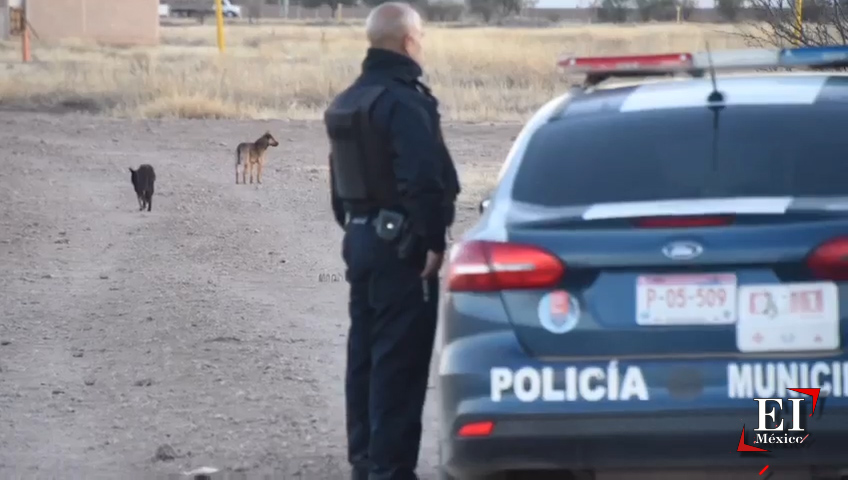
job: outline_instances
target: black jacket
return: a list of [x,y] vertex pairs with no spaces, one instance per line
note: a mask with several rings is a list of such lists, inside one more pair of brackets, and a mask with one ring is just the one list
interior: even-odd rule
[[[375,101],[370,118],[371,123],[388,145],[402,208],[408,213],[415,228],[423,238],[426,249],[440,252],[445,250],[445,230],[453,221],[456,199],[461,190],[455,166],[443,139],[437,101],[428,87],[419,81],[422,71],[421,67],[409,57],[386,50],[370,48],[362,65],[362,72],[352,86],[340,95],[347,95],[359,88],[376,84],[385,85],[386,91]],[[345,210],[334,189],[332,193],[334,215],[340,226],[344,224]]]

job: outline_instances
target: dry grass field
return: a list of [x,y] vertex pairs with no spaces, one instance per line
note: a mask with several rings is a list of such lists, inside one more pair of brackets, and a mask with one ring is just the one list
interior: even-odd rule
[[[365,43],[361,25],[314,26],[282,24],[257,26],[235,25],[227,26],[227,52],[222,57],[217,51],[214,25],[162,27],[162,46],[148,49],[116,49],[76,43],[44,45],[35,40],[32,65],[19,65],[19,45],[0,42],[0,61],[8,66],[0,71],[0,103],[26,107],[77,109],[141,118],[175,117],[194,118],[318,118],[328,99],[346,85],[358,72]],[[429,27],[426,33],[426,70],[429,81],[442,101],[445,118],[462,121],[519,121],[566,85],[554,66],[557,57],[564,53],[591,54],[646,53],[702,49],[707,41],[713,50],[744,47],[731,26],[654,24],[637,26],[584,26],[530,29]]]

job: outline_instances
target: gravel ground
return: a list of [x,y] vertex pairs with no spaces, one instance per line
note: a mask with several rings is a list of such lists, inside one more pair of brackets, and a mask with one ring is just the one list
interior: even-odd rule
[[[130,121],[83,116],[4,112],[0,114],[0,293],[0,477],[79,478],[130,478],[169,475],[204,466],[251,475],[273,473],[276,478],[346,478],[346,473],[342,379],[346,333],[346,294],[340,250],[341,230],[333,223],[327,198],[326,142],[321,124],[312,122]],[[459,211],[458,235],[475,218],[475,205],[487,185],[493,182],[518,125],[447,125],[446,132],[466,186]],[[237,143],[258,137],[267,129],[276,135],[281,146],[270,151],[263,186],[233,184],[233,150]],[[158,175],[152,213],[139,212],[127,168],[152,163]],[[433,478],[435,461],[434,409],[429,401],[419,472],[422,478]]]

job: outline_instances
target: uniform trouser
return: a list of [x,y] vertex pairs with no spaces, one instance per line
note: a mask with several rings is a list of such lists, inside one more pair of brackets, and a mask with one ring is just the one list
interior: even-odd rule
[[417,463],[422,430],[421,418],[426,392],[436,325],[437,309],[438,278],[428,279],[427,300],[420,274],[424,264],[423,257],[414,262],[400,260],[394,247],[378,237],[372,223],[361,223],[354,219],[347,225],[343,247],[343,255],[347,267],[346,276],[350,286],[349,312],[351,322],[349,331],[346,376],[346,401],[348,453],[355,480],[397,480],[418,479],[414,472]]

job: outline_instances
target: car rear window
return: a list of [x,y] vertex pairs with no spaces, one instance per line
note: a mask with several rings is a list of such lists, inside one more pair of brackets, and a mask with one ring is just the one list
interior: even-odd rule
[[714,137],[714,113],[705,107],[632,112],[610,112],[564,117],[543,126],[532,137],[515,179],[513,194],[514,200],[547,206],[585,205],[598,203],[731,196],[815,196],[848,195],[848,137],[844,127],[848,109],[843,105],[799,105],[761,106],[728,106],[719,113],[717,133]]

